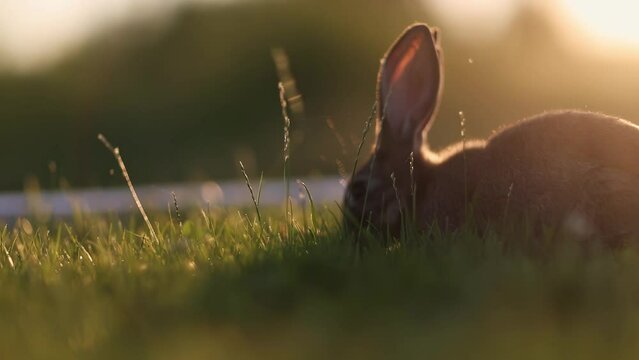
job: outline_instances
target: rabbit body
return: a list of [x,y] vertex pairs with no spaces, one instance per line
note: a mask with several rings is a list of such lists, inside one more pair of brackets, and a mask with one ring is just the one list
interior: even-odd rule
[[614,237],[639,231],[639,158],[634,154],[639,154],[639,128],[631,123],[612,117],[588,112],[564,111],[543,114],[517,123],[497,132],[485,142],[471,142],[466,146],[458,144],[439,160],[426,149],[415,182],[425,190],[418,192],[416,211],[421,224],[431,224],[435,221],[457,227],[464,220],[470,205],[474,219],[484,223],[513,217],[531,217],[542,223],[565,228],[580,235],[592,235]]
[[395,234],[401,231],[402,219],[414,218],[419,228],[426,229],[435,222],[446,228],[457,228],[472,212],[473,219],[482,225],[517,218],[533,219],[537,223],[566,229],[579,235],[612,238],[630,234],[639,234],[639,155],[639,127],[618,118],[590,112],[566,111],[544,113],[502,128],[485,141],[464,141],[438,153],[430,150],[424,139],[436,115],[440,100],[443,81],[442,53],[437,31],[421,23],[409,28],[392,46],[382,61],[378,82],[378,101],[377,140],[371,159],[354,176],[347,187],[343,203],[351,224],[370,227]]

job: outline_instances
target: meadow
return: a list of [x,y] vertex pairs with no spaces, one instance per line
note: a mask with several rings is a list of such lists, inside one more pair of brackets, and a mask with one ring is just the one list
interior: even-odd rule
[[[70,219],[22,218],[0,225],[0,359],[467,359],[636,359],[639,355],[639,247],[636,242],[613,248],[560,236],[549,230],[537,237],[523,224],[510,223],[478,232],[471,222],[454,231],[443,231],[434,224],[425,233],[409,229],[401,239],[383,240],[364,231],[359,239],[344,230],[338,204],[267,208],[259,205],[259,192],[248,185],[255,207],[180,209],[178,198],[168,199],[168,211],[149,214],[149,224],[139,215],[75,213]],[[238,177],[278,177],[288,181],[303,174],[349,176],[351,161],[366,152],[372,115],[361,132],[361,119],[367,118],[379,58],[391,39],[416,16],[411,9],[380,1],[374,6],[331,1],[319,8],[305,4],[238,5],[220,10],[184,11],[165,32],[120,42],[126,28],[100,39],[54,69],[27,76],[0,75],[0,106],[9,121],[2,133],[7,149],[17,149],[27,133],[34,145],[6,155],[2,163],[8,174],[0,179],[0,190],[30,189],[25,179],[40,179],[39,189],[65,189],[95,185],[123,184],[112,158],[93,137],[102,131],[125,148],[133,175],[143,183]],[[556,36],[531,8],[522,14],[520,24],[490,46],[468,46],[451,40],[448,79],[453,97],[441,108],[445,119],[434,142],[439,147],[466,128],[457,119],[461,109],[469,115],[469,134],[483,135],[505,121],[552,107],[613,108],[622,114],[634,113],[633,91],[585,90],[611,77],[609,88],[630,89],[629,60],[585,60],[558,49]],[[285,89],[281,86],[278,103],[271,53],[280,46],[289,53],[306,100],[306,115],[288,118]],[[584,77],[555,76],[569,66]],[[118,151],[102,140],[119,162]],[[280,142],[284,115],[284,145]],[[496,90],[484,91],[489,82]]]
[[470,226],[448,234],[434,229],[400,241],[383,242],[370,238],[355,248],[352,236],[343,232],[338,220],[339,209],[328,207],[304,214],[297,208],[293,218],[283,217],[281,209],[262,209],[259,222],[254,209],[206,209],[185,214],[151,214],[156,239],[135,215],[125,221],[114,216],[89,216],[78,214],[69,221],[39,223],[22,219],[0,230],[0,320],[0,359],[120,359],[230,358],[234,359],[341,358],[470,358],[566,359],[635,358],[639,353],[639,248],[630,245],[616,250],[565,239],[534,240],[523,230],[477,232]]
[[[313,203],[312,190],[303,185],[308,201],[267,208],[260,205],[262,182],[253,186],[242,162],[238,163],[254,205],[248,208],[214,207],[181,210],[175,193],[164,213],[146,214],[136,194],[119,150],[100,134],[99,138],[114,157],[141,213],[94,215],[77,211],[71,219],[20,218],[0,229],[0,359],[300,359],[351,358],[384,359],[397,358],[496,359],[635,358],[639,353],[639,247],[631,242],[615,248],[567,237],[549,228],[533,232],[526,223],[507,222],[479,230],[471,221],[455,231],[444,231],[434,224],[425,231],[415,230],[408,221],[400,239],[383,238],[362,228],[355,234],[344,229],[341,206]],[[284,89],[280,86],[284,138],[282,158],[284,183],[290,183],[290,121]],[[358,161],[375,114],[366,121],[357,150]]]

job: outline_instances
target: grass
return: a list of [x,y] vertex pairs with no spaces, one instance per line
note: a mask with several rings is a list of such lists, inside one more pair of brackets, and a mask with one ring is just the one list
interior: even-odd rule
[[133,218],[128,223],[116,218],[90,218],[79,215],[70,223],[34,224],[23,219],[1,231],[0,274],[0,358],[8,359],[217,358],[248,359],[323,358],[550,358],[636,358],[639,351],[639,248],[608,250],[569,241],[535,242],[523,235],[502,237],[490,232],[480,236],[468,228],[447,235],[436,230],[407,242],[384,246],[372,240],[355,262],[351,238],[341,232],[329,209],[318,209],[313,223],[303,228],[301,218],[290,226],[273,212],[263,211],[263,227],[243,211],[214,210],[184,215],[182,225],[153,213],[158,242],[146,242],[145,225]]
[[[253,202],[252,215],[245,209],[205,209],[185,217],[172,193],[173,210],[148,217],[138,198],[118,148],[112,146],[101,134],[99,138],[115,157],[143,221],[134,216],[126,222],[117,216],[91,217],[78,213],[72,221],[35,223],[23,218],[0,230],[0,359],[200,359],[451,358],[495,359],[636,358],[639,354],[639,246],[609,249],[552,235],[534,238],[525,227],[506,222],[499,231],[476,232],[470,223],[456,232],[444,233],[435,225],[426,233],[418,232],[402,219],[402,241],[380,241],[361,228],[356,235],[343,232],[338,207],[318,209],[308,188],[301,181],[311,209],[294,209],[289,193],[288,165],[290,121],[283,83],[278,84],[284,124],[283,179],[286,186],[285,213],[260,207],[261,177],[256,193],[241,161],[239,165]],[[357,148],[353,174],[376,112],[374,107]],[[415,214],[413,156],[410,161],[412,208]],[[398,203],[395,175],[391,175]]]

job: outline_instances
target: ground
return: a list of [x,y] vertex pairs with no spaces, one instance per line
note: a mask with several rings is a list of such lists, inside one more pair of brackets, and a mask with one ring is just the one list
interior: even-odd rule
[[337,211],[326,209],[291,222],[265,212],[261,226],[251,210],[204,210],[179,218],[151,214],[159,238],[151,238],[143,223],[132,218],[78,216],[65,222],[20,219],[0,232],[0,320],[0,359],[144,359],[190,359],[383,358],[566,359],[637,358],[639,347],[639,249],[631,245],[614,250],[568,240],[531,240],[522,230],[521,234],[489,232],[479,235],[468,227],[453,233],[431,232],[384,244],[371,239],[359,249],[337,223]]

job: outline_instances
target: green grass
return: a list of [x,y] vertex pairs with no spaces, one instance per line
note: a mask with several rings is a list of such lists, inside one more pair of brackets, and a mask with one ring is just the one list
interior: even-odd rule
[[159,359],[413,358],[492,359],[637,358],[639,349],[639,250],[633,247],[613,250],[568,241],[536,242],[525,236],[500,237],[491,233],[480,236],[468,229],[446,234],[434,231],[407,242],[385,246],[371,241],[359,257],[353,256],[352,240],[342,233],[327,209],[318,211],[314,226],[299,219],[286,239],[288,225],[272,213],[262,213],[266,224],[261,230],[239,212],[214,211],[204,216],[196,213],[187,215],[181,228],[171,219],[154,216],[159,243],[150,241],[143,224],[133,220],[124,223],[116,218],[88,218],[80,215],[68,224],[38,224],[21,221],[1,232],[0,273],[0,359],[42,358]]

